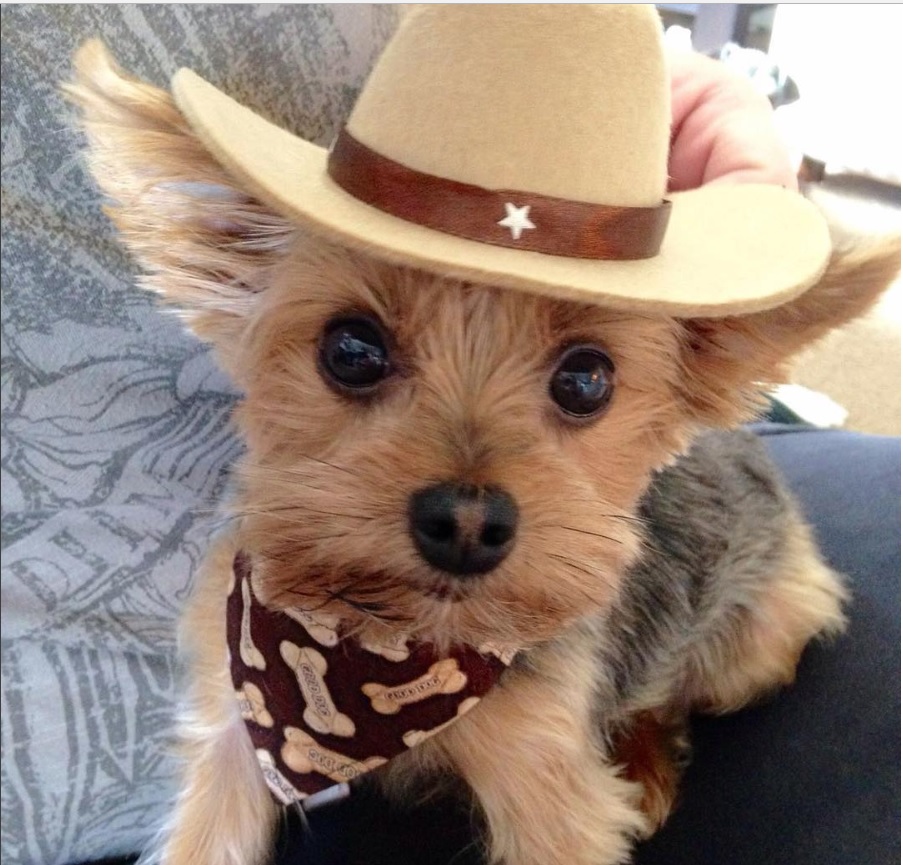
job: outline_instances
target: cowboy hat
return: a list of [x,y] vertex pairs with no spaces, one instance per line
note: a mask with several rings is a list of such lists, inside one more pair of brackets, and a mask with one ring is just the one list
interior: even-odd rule
[[242,106],[187,69],[177,71],[172,88],[179,108],[209,151],[254,194],[313,233],[391,261],[470,281],[644,313],[715,316],[753,312],[779,305],[808,289],[824,271],[830,250],[827,228],[817,209],[795,192],[762,184],[719,184],[666,196],[670,119],[669,82],[659,18],[654,7],[626,5],[429,5],[409,11],[374,68],[344,128],[329,151],[305,141]]

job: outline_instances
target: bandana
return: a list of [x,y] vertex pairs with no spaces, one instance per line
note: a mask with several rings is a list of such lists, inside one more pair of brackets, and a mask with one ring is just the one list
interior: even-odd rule
[[227,604],[227,634],[231,675],[240,709],[266,781],[275,798],[283,804],[295,803],[359,776],[442,731],[474,707],[512,661],[515,654],[486,644],[478,649],[461,645],[440,656],[432,644],[407,641],[403,635],[388,644],[378,645],[342,635],[339,617],[292,610],[276,612],[265,608],[254,595],[249,557],[240,552],[234,560],[234,576]]

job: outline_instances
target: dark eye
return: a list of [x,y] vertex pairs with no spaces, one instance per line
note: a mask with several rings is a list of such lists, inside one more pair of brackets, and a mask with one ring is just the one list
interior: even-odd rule
[[362,392],[369,391],[388,375],[391,369],[386,341],[381,330],[374,321],[364,316],[335,319],[328,323],[321,338],[319,356],[321,372],[327,382],[339,386],[344,392],[349,389]]
[[563,412],[575,418],[588,418],[599,413],[609,404],[614,388],[614,366],[609,356],[599,348],[588,346],[574,346],[564,352],[552,376],[549,388],[552,398]]

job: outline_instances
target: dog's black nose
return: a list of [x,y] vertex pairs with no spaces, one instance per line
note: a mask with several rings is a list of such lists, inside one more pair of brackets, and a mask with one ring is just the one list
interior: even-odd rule
[[442,483],[414,493],[409,501],[409,528],[416,547],[426,561],[437,568],[459,576],[469,576],[487,573],[497,566],[511,551],[519,516],[516,504],[508,493],[496,487],[482,488],[451,483]]

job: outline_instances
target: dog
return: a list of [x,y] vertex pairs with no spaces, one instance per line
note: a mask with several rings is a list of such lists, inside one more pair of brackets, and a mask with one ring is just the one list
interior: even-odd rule
[[[365,767],[387,796],[406,799],[458,777],[485,817],[487,858],[512,865],[617,863],[629,859],[631,845],[666,821],[688,753],[687,723],[690,712],[730,713],[792,682],[799,657],[810,640],[842,632],[847,589],[817,551],[809,529],[753,435],[729,431],[757,414],[763,382],[779,382],[792,355],[868,309],[899,269],[899,240],[834,253],[817,284],[777,308],[717,316],[642,313],[496,286],[399,263],[321,237],[274,209],[221,165],[165,91],[130,79],[96,41],[81,49],[68,93],[80,107],[91,169],[112,202],[109,213],[146,275],[141,280],[205,342],[244,394],[234,421],[245,443],[228,529],[209,550],[179,632],[189,674],[189,699],[180,730],[184,771],[178,801],[153,857],[166,865],[261,865],[269,859],[283,806],[272,797],[248,732],[247,717],[266,727],[264,695],[251,687],[237,701],[227,637],[228,607],[246,576],[264,609],[316,618],[312,650],[281,646],[307,688],[322,688],[330,641],[387,647],[430,645],[442,657],[456,646],[503,647],[500,678],[459,718],[388,761]],[[320,721],[337,737],[355,724],[326,699]],[[245,616],[242,656],[248,669],[262,665]],[[296,718],[292,740],[314,753]],[[342,760],[321,750],[311,760]]]

